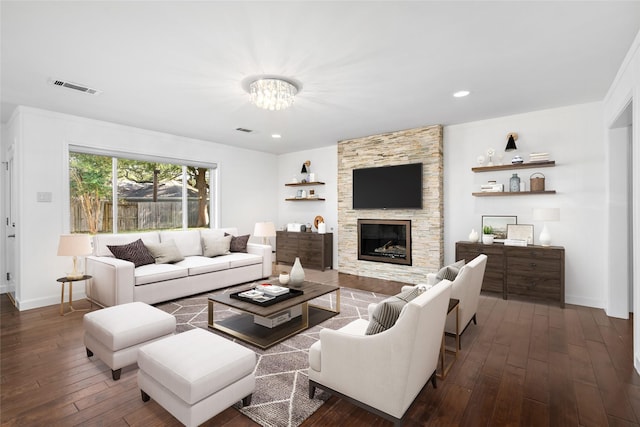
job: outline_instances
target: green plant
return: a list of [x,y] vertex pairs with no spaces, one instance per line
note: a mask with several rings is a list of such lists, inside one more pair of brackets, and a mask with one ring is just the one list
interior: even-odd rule
[[483,234],[488,235],[492,235],[493,233],[493,228],[490,226],[484,226],[483,229]]

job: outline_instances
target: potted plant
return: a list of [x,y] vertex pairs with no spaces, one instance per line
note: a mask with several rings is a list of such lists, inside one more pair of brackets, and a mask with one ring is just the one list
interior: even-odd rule
[[483,233],[482,240],[483,244],[493,244],[494,238],[493,232],[493,228],[490,226],[484,226],[483,229]]

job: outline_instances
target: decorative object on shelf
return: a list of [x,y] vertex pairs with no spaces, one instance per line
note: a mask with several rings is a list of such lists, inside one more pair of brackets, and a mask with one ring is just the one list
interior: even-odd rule
[[509,191],[512,192],[519,192],[520,190],[520,179],[517,174],[518,173],[514,173],[510,179]]
[[322,222],[318,224],[318,234],[326,234],[326,224],[323,222]]
[[303,183],[309,182],[309,170],[311,162],[308,160],[304,162],[301,169],[301,174],[305,175],[304,176],[304,178],[302,180]]
[[258,107],[268,110],[283,110],[293,105],[294,98],[298,91],[298,86],[292,81],[279,77],[267,77],[257,79],[251,82],[248,86],[248,91],[251,97],[251,102]]
[[309,173],[308,176],[308,182],[315,182],[316,180],[316,174],[314,173]]
[[512,132],[507,135],[508,139],[507,144],[504,151],[508,152],[517,150],[517,146],[516,146],[515,142],[518,138],[518,134],[514,132]]
[[61,235],[59,239],[59,244],[57,254],[59,256],[73,256],[73,268],[72,272],[68,273],[66,277],[68,279],[77,279],[82,278],[84,274],[78,270],[77,259],[78,256],[90,255],[92,253],[92,249],[90,237],[88,234],[71,234],[67,235]]
[[496,181],[488,181],[488,183],[486,184],[482,184],[481,187],[481,192],[500,192],[504,191],[504,188],[503,184],[497,184]]
[[476,160],[478,165],[481,166],[483,165],[485,161],[485,157],[483,155],[479,155]]
[[551,236],[549,231],[547,227],[547,223],[553,221],[559,221],[560,217],[559,208],[534,208],[533,213],[533,219],[536,221],[544,221],[543,229],[539,237],[539,241],[542,246],[550,246],[551,242]]
[[262,237],[262,244],[266,245],[270,244],[268,238],[276,236],[275,226],[273,222],[257,222],[254,227],[254,231],[253,235],[257,237]]
[[542,162],[546,162],[550,160],[550,158],[549,153],[545,152],[533,152],[535,153],[530,153],[530,162],[533,163]]
[[296,257],[292,268],[289,274],[290,278],[289,282],[291,286],[298,286],[303,283],[305,278],[305,274],[300,261],[299,257]]
[[476,229],[472,229],[471,232],[468,237],[469,241],[473,243],[478,242],[479,238],[479,235],[477,231],[474,230]]
[[318,228],[319,223],[324,223],[324,218],[322,216],[318,215],[314,218],[314,226],[317,230]]
[[488,216],[482,215],[482,228],[484,232],[484,226],[490,226],[492,229],[492,233],[494,236],[494,241],[499,242],[503,242],[507,237],[507,224],[517,224],[517,216]]
[[[536,172],[530,176],[530,191],[532,192],[545,191],[545,175],[539,172]],[[541,176],[536,176],[536,175],[540,175]]]
[[489,148],[487,151],[488,161],[487,166],[493,166],[493,163],[492,158],[495,154],[495,150],[493,148]]
[[312,228],[311,223],[307,223],[306,226],[306,232],[310,232],[308,233],[312,232]]
[[291,181],[291,183],[296,184],[298,183],[298,179],[295,177],[293,177]]
[[286,272],[281,272],[278,279],[279,279],[279,283],[284,286],[288,284],[290,280],[290,277],[288,273]]
[[533,225],[527,224],[507,224],[507,240],[524,240],[528,244],[533,244]]
[[483,229],[482,243],[485,244],[493,244],[494,240],[493,229],[491,226],[484,226]]
[[524,161],[521,156],[517,155],[512,158],[512,164],[520,164],[524,163]]

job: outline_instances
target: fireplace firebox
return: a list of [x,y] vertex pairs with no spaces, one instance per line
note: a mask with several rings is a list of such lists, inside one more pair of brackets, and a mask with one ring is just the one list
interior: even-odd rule
[[411,256],[411,220],[390,220],[368,219],[358,219],[358,259],[362,260],[407,265],[412,265]]

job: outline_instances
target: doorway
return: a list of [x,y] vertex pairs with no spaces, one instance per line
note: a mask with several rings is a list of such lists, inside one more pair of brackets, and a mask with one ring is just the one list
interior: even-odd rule
[[7,151],[7,161],[4,165],[4,195],[5,217],[3,222],[4,226],[5,248],[4,246],[5,268],[5,281],[7,288],[7,294],[12,302],[16,307],[16,279],[15,275],[16,269],[16,208],[16,184],[14,164],[14,145],[11,145]]

